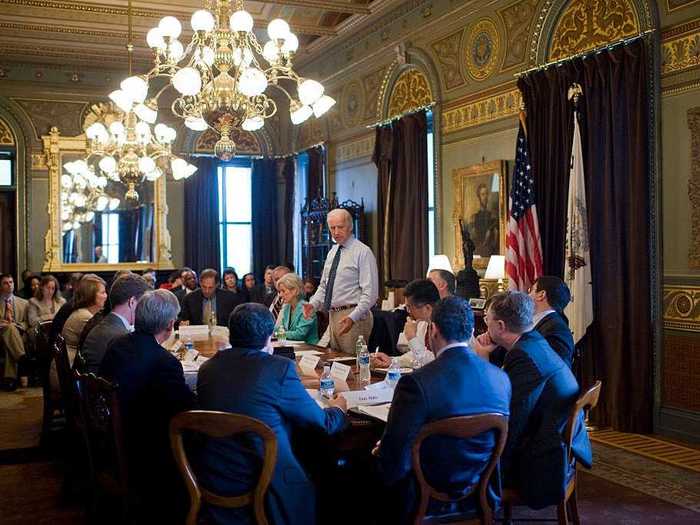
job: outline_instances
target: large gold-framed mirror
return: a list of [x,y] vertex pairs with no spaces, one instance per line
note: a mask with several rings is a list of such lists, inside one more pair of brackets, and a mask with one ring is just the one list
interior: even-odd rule
[[[42,137],[43,147],[49,174],[49,227],[45,239],[45,255],[43,271],[115,271],[120,269],[141,270],[148,268],[161,269],[173,269],[170,237],[167,227],[166,185],[164,175],[153,181],[144,181],[138,189],[139,197],[138,202],[124,198],[126,187],[118,181],[110,181],[98,193],[85,189],[83,184],[76,184],[76,176],[71,176],[66,168],[66,164],[86,158],[86,136],[62,137],[58,129],[53,127],[48,135]],[[97,194],[103,199],[99,206],[95,204]]]

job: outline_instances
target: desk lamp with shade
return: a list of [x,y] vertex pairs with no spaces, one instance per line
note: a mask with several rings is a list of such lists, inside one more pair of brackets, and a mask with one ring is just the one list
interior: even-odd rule
[[499,255],[491,255],[484,277],[484,279],[491,280],[498,280],[498,292],[500,293],[504,292],[503,281],[505,277],[505,256]]
[[426,274],[426,278],[428,277],[431,271],[438,270],[444,270],[454,274],[449,259],[447,255],[441,254],[431,256],[429,266]]

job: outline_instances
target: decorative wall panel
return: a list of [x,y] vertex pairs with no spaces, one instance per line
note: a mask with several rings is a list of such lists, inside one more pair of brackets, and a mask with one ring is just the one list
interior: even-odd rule
[[434,102],[428,79],[422,72],[414,68],[410,68],[399,75],[392,89],[387,116],[391,117],[402,114]]
[[[236,145],[236,152],[239,154],[256,155],[260,155],[262,151],[260,144],[256,135],[251,132],[234,129],[231,134],[231,138]],[[210,153],[214,151],[214,146],[220,137],[215,131],[208,129],[200,134],[197,138],[195,145],[195,152],[202,153]]]
[[53,126],[60,129],[65,136],[77,136],[83,134],[82,125],[82,118],[83,112],[88,105],[88,102],[73,102],[57,100],[30,99],[18,98],[12,98],[27,114],[33,125],[37,141],[42,136],[47,135]]
[[359,81],[354,80],[347,83],[344,87],[340,104],[340,110],[345,127],[353,127],[359,124],[363,118],[364,110],[364,92]]
[[477,95],[466,100],[445,108],[442,117],[442,132],[446,134],[477,126],[505,118],[514,116],[518,114],[521,101],[521,92],[516,88],[511,88],[504,92],[493,94]]
[[461,42],[463,31],[461,29],[431,44],[434,55],[438,64],[443,84],[447,90],[463,85],[465,81],[461,73],[460,60]]
[[490,19],[486,18],[478,21],[471,28],[466,39],[465,58],[466,69],[470,77],[477,81],[481,81],[486,79],[492,75],[498,66],[501,52],[501,41],[499,33],[494,22]]
[[337,146],[335,158],[336,163],[339,163],[365,157],[369,157],[373,154],[375,142],[375,134],[373,133],[368,135],[345,143],[338,144]]
[[688,263],[689,268],[697,269],[700,268],[700,107],[696,107],[688,110],[687,119],[691,137],[690,160],[690,168],[688,188],[689,193],[691,222],[691,236],[689,248]]
[[502,69],[507,70],[522,63],[526,60],[528,40],[531,24],[539,0],[520,0],[498,11],[500,17],[505,28],[506,36],[505,54]]
[[381,101],[380,93],[382,81],[386,73],[386,67],[383,67],[363,77],[362,82],[363,82],[365,106],[363,118],[364,121],[370,121],[378,119],[380,115],[379,105],[380,99]]
[[4,121],[0,119],[0,145],[5,146],[15,146],[15,141],[14,136],[10,129],[9,125],[7,125]]
[[661,406],[696,412],[700,412],[700,338],[689,334],[685,335],[665,333],[664,337],[663,380]]
[[549,51],[549,60],[556,60],[565,58],[571,55],[589,50],[640,33],[640,27],[638,17],[634,7],[629,0],[573,0],[566,9],[559,19],[555,27]]
[[665,285],[663,291],[663,318],[664,328],[694,332],[700,332],[700,286],[684,285]]
[[666,6],[668,12],[674,11],[691,5],[700,2],[700,0],[666,0]]
[[664,32],[662,39],[661,60],[661,67],[662,75],[666,75],[682,71],[700,66],[700,20],[684,25],[673,30]]

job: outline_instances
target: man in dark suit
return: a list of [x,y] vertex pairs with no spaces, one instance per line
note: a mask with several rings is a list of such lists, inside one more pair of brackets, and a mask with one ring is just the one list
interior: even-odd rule
[[[519,488],[529,506],[539,508],[558,503],[564,494],[567,478],[570,474],[563,435],[569,412],[579,394],[579,387],[569,367],[552,349],[539,332],[531,329],[535,302],[523,292],[507,292],[493,297],[485,318],[488,332],[478,337],[481,348],[495,349],[497,344],[507,350],[503,367],[511,381],[512,389],[508,440],[501,461],[506,485]],[[589,469],[592,462],[591,447],[583,420],[583,414],[579,414],[579,420],[574,434],[573,449],[575,458]]]
[[[231,316],[229,326],[231,348],[220,352],[200,367],[197,389],[201,408],[246,415],[262,421],[274,431],[278,443],[277,460],[272,481],[266,496],[266,514],[271,523],[309,525],[316,523],[314,488],[292,451],[290,432],[294,428],[317,429],[333,435],[346,425],[344,398],[340,397],[328,401],[330,408],[321,409],[306,391],[297,374],[294,361],[271,354],[271,337],[274,327],[274,320],[266,307],[260,304],[248,303],[237,307]],[[257,477],[262,450],[259,441],[239,440],[208,440],[202,452],[200,460],[199,479],[202,485],[220,494],[240,494],[253,486]],[[224,509],[212,507],[209,511],[215,523],[254,523],[249,509]]]
[[175,465],[169,443],[169,422],[175,414],[193,408],[195,401],[194,396],[186,384],[180,362],[160,345],[171,335],[179,309],[176,297],[167,290],[146,291],[135,308],[135,332],[115,339],[110,345],[99,367],[99,375],[117,385],[125,436],[130,482],[134,492],[140,498],[140,505],[135,515],[140,523],[182,523],[188,502],[182,479]]
[[574,355],[574,343],[571,331],[563,312],[572,298],[568,287],[561,278],[554,276],[540,276],[531,288],[529,295],[534,300],[535,310],[533,318],[534,329],[538,331],[547,341],[552,348],[571,369]]
[[120,336],[128,334],[132,329],[134,323],[136,306],[139,300],[148,289],[148,285],[142,277],[135,274],[130,273],[117,278],[110,288],[109,299],[112,309],[88,334],[82,347],[82,354],[85,361],[86,372],[97,374],[102,359],[111,341]]
[[[484,413],[500,413],[508,416],[511,391],[509,380],[504,372],[477,356],[468,343],[473,333],[474,315],[465,299],[453,296],[439,301],[432,310],[430,336],[430,348],[437,358],[411,374],[401,377],[395,391],[387,424],[377,452],[382,476],[391,493],[393,518],[401,522],[410,522],[417,505],[416,487],[411,465],[411,447],[422,426],[431,422],[451,417]],[[478,480],[490,457],[495,441],[493,433],[486,433],[466,441],[437,436],[424,441],[421,454],[427,480],[439,490],[452,495],[462,494]]]
[[183,300],[180,315],[181,324],[206,325],[211,314],[215,314],[217,320],[216,324],[220,326],[227,326],[229,317],[234,308],[245,301],[238,295],[218,287],[218,273],[212,269],[206,269],[200,274],[200,288],[189,294]]
[[197,276],[193,269],[186,267],[181,270],[181,286],[171,289],[177,298],[181,307],[181,309],[185,297],[197,289]]

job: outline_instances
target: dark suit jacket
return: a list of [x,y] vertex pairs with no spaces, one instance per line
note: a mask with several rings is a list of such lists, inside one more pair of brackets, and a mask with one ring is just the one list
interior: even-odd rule
[[179,361],[158,344],[152,335],[135,332],[117,338],[110,344],[99,367],[99,375],[117,384],[128,458],[130,483],[138,495],[142,493],[145,505],[142,511],[147,515],[160,515],[159,521],[165,523],[169,519],[181,518],[180,512],[185,511],[188,503],[180,475],[175,465],[169,442],[169,423],[174,414],[194,408],[195,398],[185,383],[182,366]]
[[[534,330],[523,334],[506,356],[503,368],[510,378],[512,390],[508,441],[501,459],[506,485],[519,487],[528,505],[534,508],[555,504],[563,497],[567,477],[570,473],[563,436],[569,411],[578,397],[579,387],[570,369],[538,332]],[[592,451],[581,413],[578,426],[575,432],[573,451],[576,458],[587,467],[591,467]]]
[[171,289],[171,292],[175,295],[179,302],[181,307],[182,307],[183,301],[187,294],[186,291],[188,290],[183,286],[181,286],[175,289]]
[[544,317],[533,329],[537,331],[544,337],[550,346],[562,359],[571,369],[574,353],[574,343],[572,334],[568,324],[561,315],[561,314],[555,311]]
[[86,372],[97,374],[104,355],[110,343],[119,336],[127,335],[129,332],[121,319],[115,314],[111,312],[104,317],[95,327],[90,330],[82,346],[82,354],[85,361]]
[[[500,413],[508,416],[511,393],[511,389],[507,374],[479,357],[467,346],[449,348],[440,354],[438,358],[412,373],[401,378],[396,388],[388,421],[380,446],[379,463],[385,484],[390,485],[400,482],[411,474],[411,447],[422,426],[430,422],[451,417],[484,413]],[[494,435],[489,432],[466,441],[453,438],[436,436],[425,441],[421,450],[421,458],[427,480],[440,491],[455,495],[464,493],[466,489],[478,481],[481,472],[487,463],[495,443]],[[412,490],[408,488],[401,504],[413,513],[418,502],[410,500]],[[410,518],[407,514],[402,521]]]
[[[266,513],[272,524],[315,524],[315,505],[314,488],[292,451],[290,433],[295,428],[319,429],[331,435],[344,427],[346,420],[341,410],[336,408],[321,409],[305,390],[296,372],[295,363],[285,358],[250,349],[229,349],[220,352],[200,367],[197,390],[201,408],[247,415],[265,423],[274,431],[278,442],[278,456],[273,478],[266,497]],[[200,482],[220,494],[237,494],[250,489],[257,478],[262,448],[258,440],[208,440],[202,450]],[[235,510],[212,508],[211,514],[216,523],[253,523],[249,509]]]
[[[197,325],[208,324],[202,319],[203,303],[204,298],[201,289],[197,289],[189,294],[187,294],[183,300],[180,315],[180,320],[187,320],[193,325]],[[229,316],[235,307],[245,302],[241,295],[218,288],[216,290],[216,303],[217,325],[222,326],[228,326]]]

